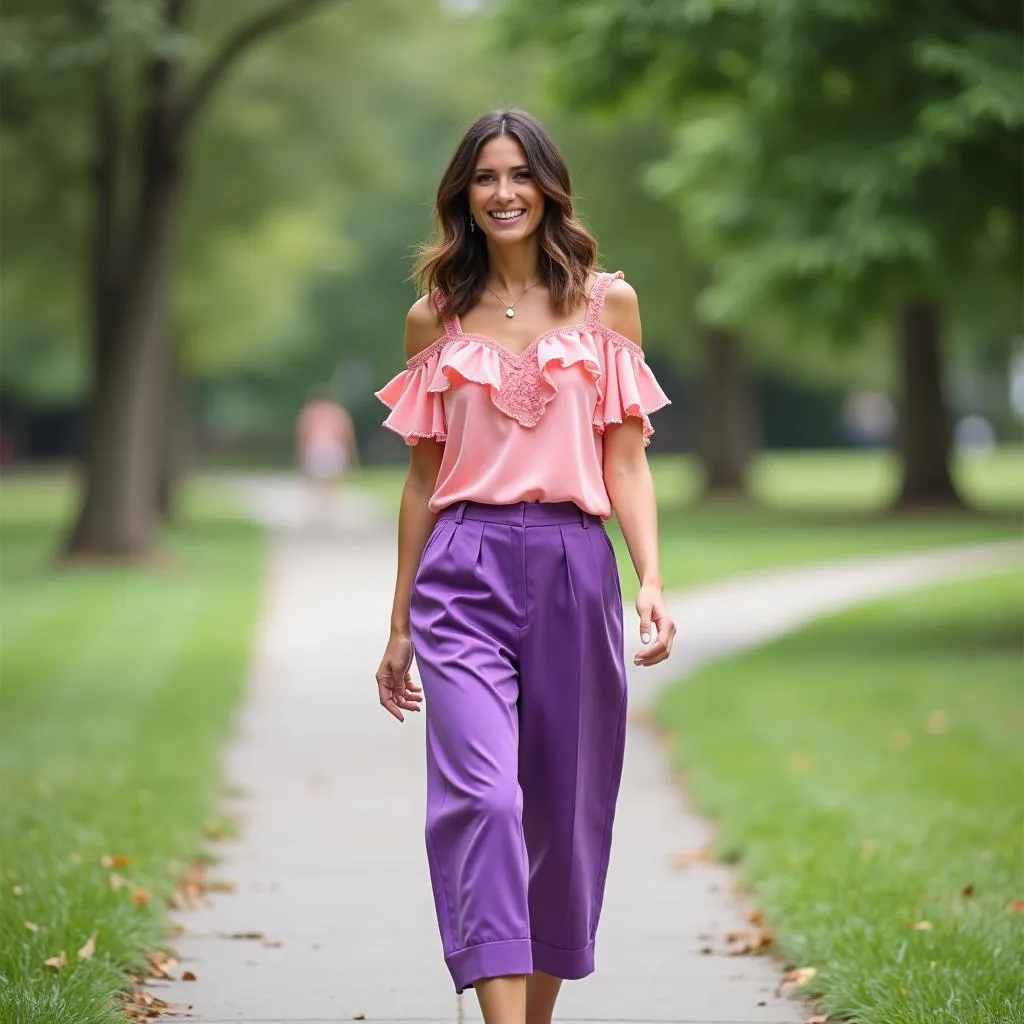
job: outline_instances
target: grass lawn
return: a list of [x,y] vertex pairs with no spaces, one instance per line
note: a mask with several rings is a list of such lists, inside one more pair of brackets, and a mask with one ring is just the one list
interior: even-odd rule
[[[4,484],[0,499],[0,542],[2,546],[3,632],[0,641],[0,781],[3,809],[0,825],[0,1020],[6,1024],[93,1024],[125,1020],[110,1007],[110,994],[123,987],[125,968],[141,966],[139,951],[161,947],[166,935],[165,903],[198,853],[216,792],[218,751],[242,687],[260,591],[263,546],[258,530],[241,522],[210,488],[189,492],[184,525],[169,532],[165,547],[168,562],[163,568],[55,571],[50,562],[59,526],[69,512],[68,484],[42,480]],[[46,968],[43,961],[64,954],[68,964],[57,972]],[[95,933],[95,954],[82,960],[78,954]]]
[[[897,484],[897,466],[886,452],[804,452],[763,454],[754,464],[751,483],[756,503],[697,502],[700,480],[697,462],[685,456],[651,456],[658,496],[662,566],[666,586],[681,586],[748,571],[847,557],[1020,536],[1024,493],[1024,448],[1006,448],[982,459],[958,461],[956,475],[964,494],[980,511],[893,516],[884,512]],[[405,469],[364,469],[354,480],[355,485],[397,510]],[[634,577],[622,538],[613,522],[608,529],[617,548],[624,579],[632,583]]]
[[1016,1024],[1024,1023],[1024,913],[1011,911],[1012,902],[1024,900],[1024,683],[1021,672],[1024,589],[1018,574],[961,583],[877,603],[827,620],[761,649],[709,667],[663,694],[655,713],[700,810],[718,822],[718,855],[737,859],[789,965],[819,971],[805,991],[824,994],[823,1012],[863,1024]]

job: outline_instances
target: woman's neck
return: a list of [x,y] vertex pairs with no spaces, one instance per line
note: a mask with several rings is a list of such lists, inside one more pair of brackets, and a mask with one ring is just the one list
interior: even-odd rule
[[488,247],[489,268],[487,281],[488,285],[500,293],[517,295],[536,282],[540,276],[539,246],[531,239],[521,245],[500,247],[492,245]]

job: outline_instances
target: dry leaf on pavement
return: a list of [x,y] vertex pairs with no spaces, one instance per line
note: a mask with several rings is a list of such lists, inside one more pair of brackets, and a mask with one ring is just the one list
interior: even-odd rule
[[695,850],[681,851],[674,854],[672,858],[673,866],[677,868],[685,868],[697,863],[706,862],[713,860],[713,850],[709,845]]
[[726,933],[726,943],[734,947],[727,950],[728,955],[733,956],[747,955],[759,952],[770,947],[774,940],[772,935],[764,929],[757,928],[747,931]]

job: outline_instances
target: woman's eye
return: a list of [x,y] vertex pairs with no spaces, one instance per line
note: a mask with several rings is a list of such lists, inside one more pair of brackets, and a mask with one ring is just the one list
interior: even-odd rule
[[475,181],[480,184],[489,182],[492,176],[488,174],[484,173],[476,176]]
[[520,180],[528,180],[531,176],[530,171],[521,171],[516,173],[515,177]]

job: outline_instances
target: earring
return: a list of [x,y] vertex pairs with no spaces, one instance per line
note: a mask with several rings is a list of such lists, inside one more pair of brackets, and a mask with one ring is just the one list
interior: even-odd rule
[[469,228],[471,233],[475,232],[475,221],[471,215],[469,218]]

